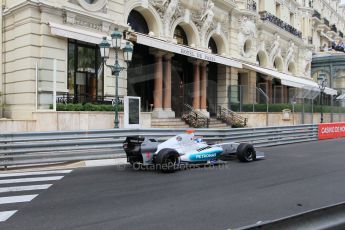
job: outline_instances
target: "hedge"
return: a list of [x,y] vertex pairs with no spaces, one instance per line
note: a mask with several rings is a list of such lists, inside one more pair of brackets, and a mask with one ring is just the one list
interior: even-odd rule
[[[268,111],[271,112],[282,112],[283,109],[288,109],[293,110],[292,105],[293,104],[269,104],[268,107]],[[267,105],[265,104],[254,104],[254,112],[266,112],[267,110]],[[241,112],[253,112],[253,104],[243,104],[241,110]],[[345,113],[345,107],[340,107],[334,106],[333,108],[333,112],[336,113]],[[303,108],[303,104],[295,104],[294,109],[295,112],[302,112]],[[330,106],[323,106],[323,109],[322,109],[324,113],[331,113],[332,111],[332,107]],[[320,113],[321,111],[321,106],[319,105],[314,105],[313,110],[314,113]],[[236,111],[240,111],[240,108],[239,104],[232,104],[231,106],[231,110]],[[311,106],[306,104],[304,107],[304,111],[307,112],[311,112]]]
[[[75,104],[71,103],[63,104],[65,103],[58,103],[56,106],[56,110],[59,111],[114,111],[114,107],[112,105],[106,104],[97,104],[87,103],[83,104],[79,103]],[[123,111],[123,105],[121,104],[122,105],[118,105],[118,111]],[[53,106],[51,104],[50,106],[51,110]]]

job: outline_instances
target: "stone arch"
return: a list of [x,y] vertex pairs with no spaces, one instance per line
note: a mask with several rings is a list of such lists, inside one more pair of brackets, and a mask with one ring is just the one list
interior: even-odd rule
[[293,73],[291,74],[296,74],[296,66],[294,62],[290,62],[288,65],[288,72]]
[[268,53],[267,55],[266,51],[262,50],[259,50],[257,54],[257,58],[259,62],[259,66],[266,67],[267,67],[268,63]]
[[155,9],[151,6],[150,5],[146,6],[139,0],[134,0],[127,2],[127,3],[125,7],[124,18],[126,24],[131,10],[135,10],[141,14],[144,18],[149,28],[150,33],[152,34],[152,32],[153,32],[155,36],[160,36],[163,28],[161,19],[159,15]]
[[200,42],[198,41],[200,41],[197,27],[196,26],[193,22],[186,23],[184,20],[184,18],[178,18],[173,24],[170,36],[172,39],[174,34],[175,29],[178,25],[182,27],[187,36],[188,43],[189,43],[188,45],[192,47],[196,47],[199,46]]
[[212,37],[215,42],[216,42],[218,53],[219,55],[226,56],[227,54],[228,47],[227,46],[228,43],[226,37],[222,34],[216,33],[216,31],[212,31],[207,38],[207,42],[206,47],[208,47],[209,42]]
[[276,56],[274,59],[273,63],[272,63],[275,68],[279,71],[282,72],[284,69],[284,65],[283,58],[280,56]]

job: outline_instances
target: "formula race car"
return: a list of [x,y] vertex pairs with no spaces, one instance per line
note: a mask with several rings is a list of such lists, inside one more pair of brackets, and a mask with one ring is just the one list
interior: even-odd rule
[[242,162],[250,162],[260,158],[264,158],[264,154],[256,151],[252,145],[247,143],[238,143],[232,142],[209,145],[200,138],[196,138],[193,131],[188,131],[184,134],[177,135],[160,144],[156,139],[139,136],[128,136],[122,145],[126,153],[127,161],[133,166],[154,166],[155,169],[165,172],[173,172],[181,167],[181,165],[198,164],[211,164],[222,163],[226,160],[234,156],[238,158]]

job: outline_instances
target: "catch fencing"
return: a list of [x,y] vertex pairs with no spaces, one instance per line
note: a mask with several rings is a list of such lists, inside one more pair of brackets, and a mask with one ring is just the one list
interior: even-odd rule
[[[5,167],[14,165],[33,164],[51,163],[73,161],[89,160],[113,158],[121,158],[125,157],[122,144],[126,136],[139,135],[156,138],[161,142],[175,135],[185,132],[185,129],[113,129],[109,130],[77,131],[32,132],[20,133],[8,133],[0,134],[0,165]],[[195,129],[195,135],[201,137],[210,144],[220,142],[242,142],[251,143],[256,147],[263,147],[317,140],[318,130],[317,125],[301,125],[297,126],[287,126],[256,128],[228,129]]]

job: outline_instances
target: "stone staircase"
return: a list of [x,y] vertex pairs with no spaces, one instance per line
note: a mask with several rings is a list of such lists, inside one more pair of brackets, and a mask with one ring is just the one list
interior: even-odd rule
[[179,118],[167,118],[161,119],[163,118],[158,119],[156,118],[152,118],[151,123],[151,127],[154,128],[189,128],[189,126],[183,121]]
[[215,118],[210,118],[209,127],[209,128],[218,129],[224,129],[231,128],[231,127],[227,125],[228,124],[222,122],[222,121]]
[[[185,129],[191,128],[186,123],[179,118],[166,118],[162,119],[152,118],[151,123],[151,127],[154,128],[187,128]],[[221,121],[216,119],[217,118],[210,118],[209,128],[220,129],[222,129],[231,128]]]

